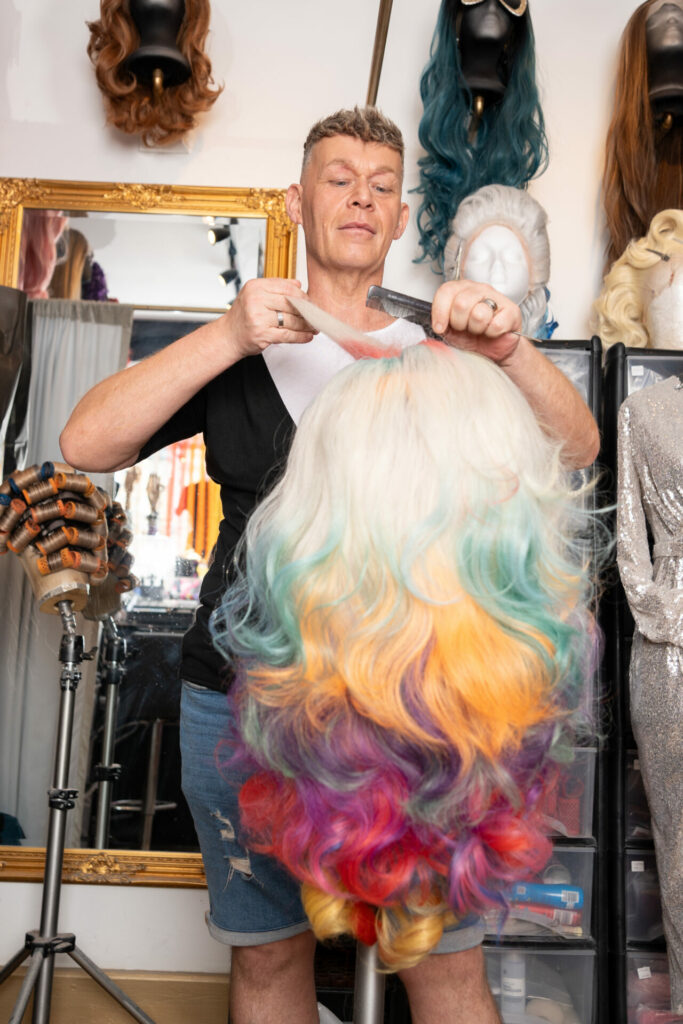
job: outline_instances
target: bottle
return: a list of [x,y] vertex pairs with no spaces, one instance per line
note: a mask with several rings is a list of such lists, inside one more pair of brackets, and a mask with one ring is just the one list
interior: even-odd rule
[[524,954],[517,950],[504,950],[501,955],[501,1013],[505,1021],[508,1016],[515,1015],[515,1019],[520,1019],[524,1015],[526,1002],[525,963]]

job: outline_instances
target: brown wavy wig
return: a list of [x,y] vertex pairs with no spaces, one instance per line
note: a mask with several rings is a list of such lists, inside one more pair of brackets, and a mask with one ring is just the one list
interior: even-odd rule
[[95,67],[97,83],[104,96],[108,122],[128,134],[140,134],[145,145],[151,146],[172,144],[196,125],[197,115],[208,110],[222,91],[222,87],[213,87],[210,62],[203,48],[209,29],[210,7],[209,0],[185,0],[185,12],[177,40],[178,48],[190,65],[191,73],[186,82],[165,88],[157,99],[154,95],[152,87],[139,82],[134,74],[126,69],[125,62],[140,44],[140,35],[130,14],[128,0],[101,0],[99,21],[87,23],[91,33],[87,52]]
[[603,200],[609,237],[606,270],[621,254],[632,239],[644,235],[653,216],[662,209],[683,207],[683,124],[676,118],[670,126],[655,119],[648,94],[648,64],[646,40],[646,21],[655,0],[646,0],[635,11],[627,24],[622,37],[613,115],[607,137],[605,165],[603,179]]

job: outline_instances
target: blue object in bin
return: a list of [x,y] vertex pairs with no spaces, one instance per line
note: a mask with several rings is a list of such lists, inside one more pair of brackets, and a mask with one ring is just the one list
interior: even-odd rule
[[584,897],[582,887],[559,884],[527,883],[516,883],[507,893],[508,900],[518,903],[535,903],[555,907],[560,907],[568,909],[578,909],[583,907]]

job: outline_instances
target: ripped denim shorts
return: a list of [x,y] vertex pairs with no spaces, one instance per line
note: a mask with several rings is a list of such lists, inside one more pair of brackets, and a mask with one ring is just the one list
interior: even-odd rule
[[215,759],[216,748],[230,731],[231,713],[225,694],[184,681],[182,689],[180,720],[180,742],[182,766],[182,788],[193,816],[205,868],[210,904],[206,923],[213,938],[230,945],[258,945],[292,936],[310,929],[301,901],[299,883],[275,859],[248,851],[238,840],[239,832],[238,791],[245,777],[237,774],[232,780],[218,770]]
[[[258,945],[296,935],[310,928],[300,898],[300,884],[275,859],[248,851],[239,841],[239,816],[237,794],[246,776],[237,774],[230,778],[216,767],[215,753],[218,745],[228,734],[233,719],[225,694],[185,681],[181,695],[180,740],[182,764],[182,787],[193,817],[202,854],[210,899],[207,924],[212,937],[229,945]],[[434,953],[458,952],[479,945],[484,937],[483,922],[475,915],[470,915],[445,932]]]

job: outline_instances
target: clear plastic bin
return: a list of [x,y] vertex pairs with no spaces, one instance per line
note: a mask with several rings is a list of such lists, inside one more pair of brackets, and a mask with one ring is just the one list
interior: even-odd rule
[[486,971],[491,989],[505,1024],[546,1024],[550,1020],[571,1024],[593,1024],[594,1002],[595,954],[590,950],[558,950],[543,952],[506,946],[490,946],[485,946]]
[[641,1024],[657,1015],[667,1015],[663,1018],[670,1021],[677,1020],[683,1021],[683,1014],[676,1017],[670,1016],[670,984],[668,960],[665,953],[628,952],[627,957],[627,988],[628,1024]]
[[637,941],[653,941],[663,936],[663,930],[659,883],[654,852],[629,851],[626,856],[625,900],[626,904],[626,940]]
[[546,816],[548,833],[571,838],[587,838],[593,835],[593,817],[595,782],[596,749],[590,748],[575,748],[573,761],[563,770],[555,785],[546,795],[541,805],[541,809]]
[[556,847],[547,866],[533,882],[520,883],[509,891],[510,912],[504,922],[502,913],[494,910],[485,914],[487,933],[494,936],[532,936],[541,939],[584,939],[591,936],[591,915],[595,850],[587,847]]
[[649,808],[641,774],[638,752],[634,750],[629,750],[626,757],[625,801],[626,807],[626,840],[652,838],[652,832]]

